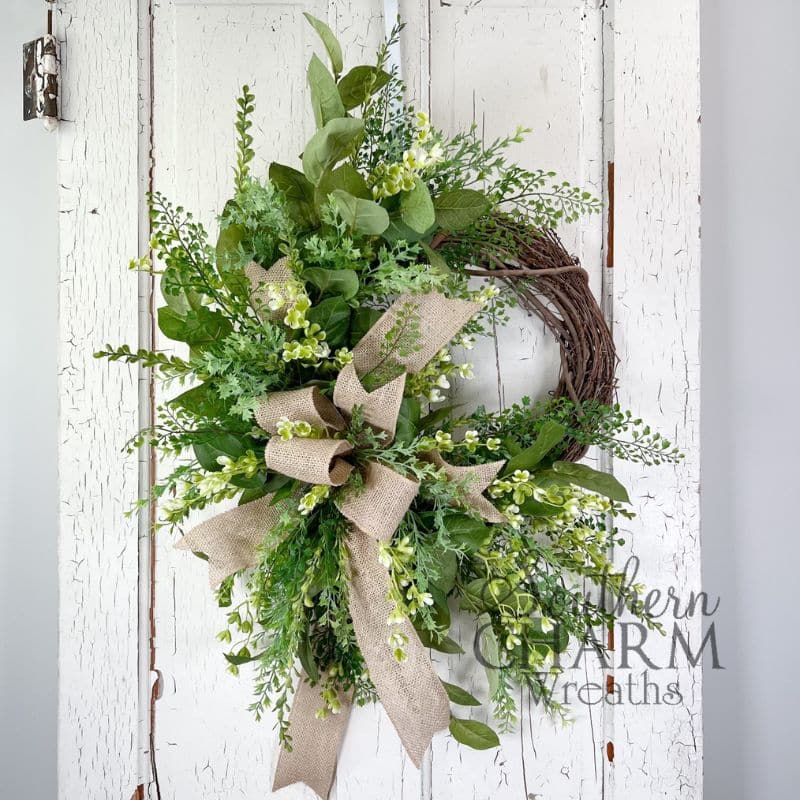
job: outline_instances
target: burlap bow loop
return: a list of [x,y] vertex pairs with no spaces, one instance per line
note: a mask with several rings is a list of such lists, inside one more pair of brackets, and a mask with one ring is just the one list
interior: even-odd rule
[[466,489],[462,501],[464,505],[479,513],[484,520],[491,523],[502,523],[507,520],[483,494],[502,469],[506,462],[502,461],[463,467],[452,465],[445,461],[439,452],[435,450],[420,456],[441,469],[450,481],[462,483]]

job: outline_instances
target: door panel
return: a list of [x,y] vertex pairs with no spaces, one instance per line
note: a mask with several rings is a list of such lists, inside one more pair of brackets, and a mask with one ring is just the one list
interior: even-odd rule
[[[272,159],[293,164],[314,126],[305,92],[306,61],[318,44],[301,11],[326,18],[345,48],[348,64],[370,59],[384,31],[382,1],[178,0],[139,1],[138,20],[129,0],[63,0],[62,33],[65,38],[64,124],[60,133],[62,325],[62,587],[60,796],[131,797],[138,781],[143,797],[262,798],[267,795],[277,751],[271,720],[252,720],[250,676],[228,677],[215,635],[225,624],[208,588],[206,563],[174,551],[168,535],[150,540],[146,518],[137,550],[120,512],[137,495],[135,468],[114,451],[134,424],[140,396],[142,421],[148,419],[149,385],[116,366],[87,361],[87,352],[106,341],[136,341],[136,283],[123,266],[147,241],[144,192],[152,187],[195,213],[215,238],[215,215],[232,189],[234,97],[246,81],[256,94],[254,171],[263,175]],[[561,233],[571,251],[578,255],[614,329],[620,356],[620,400],[651,420],[689,453],[682,465],[649,470],[595,458],[629,485],[641,516],[624,527],[627,546],[642,556],[642,575],[651,586],[699,590],[697,494],[698,338],[698,263],[697,0],[678,0],[658,10],[625,0],[401,0],[403,72],[417,104],[449,133],[475,122],[487,140],[526,124],[535,130],[513,153],[526,166],[551,168],[609,200],[608,161],[615,161],[615,211],[566,227]],[[556,726],[524,695],[518,730],[502,737],[501,750],[478,753],[459,746],[445,734],[437,736],[421,773],[408,761],[381,707],[354,710],[339,762],[334,798],[578,800],[700,797],[699,669],[677,667],[658,676],[685,686],[683,704],[651,706],[572,703],[572,726]],[[478,378],[457,387],[461,402],[500,408],[526,395],[544,397],[558,379],[558,349],[539,320],[515,311],[499,343],[483,342],[470,354]],[[485,697],[485,678],[471,660],[433,655],[441,675]],[[608,669],[586,655],[563,680],[605,686],[608,679],[640,681],[637,670]],[[142,286],[140,340],[149,343],[151,286]],[[454,634],[470,652],[474,632],[469,620],[455,615]],[[652,650],[666,665],[671,641],[664,639]],[[683,634],[697,637],[699,626],[691,619],[680,622]],[[114,53],[102,69],[90,53]],[[150,479],[145,458],[140,478]]]

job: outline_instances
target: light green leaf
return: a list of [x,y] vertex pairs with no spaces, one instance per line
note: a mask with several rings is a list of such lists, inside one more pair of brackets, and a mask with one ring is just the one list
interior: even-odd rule
[[355,271],[346,269],[332,270],[314,267],[305,269],[302,273],[302,278],[317,287],[322,295],[340,295],[345,300],[351,299],[357,293],[359,285],[358,277]]
[[319,130],[312,137],[307,144],[302,156],[303,170],[305,175],[312,183],[317,184],[325,170],[332,167],[344,158],[354,150],[356,142],[363,132],[364,124],[362,120],[350,118],[337,118],[329,121]]
[[455,585],[458,568],[458,559],[456,553],[452,550],[441,547],[431,549],[431,555],[436,564],[439,572],[438,576],[433,582],[445,595],[449,594]]
[[630,500],[626,489],[613,475],[595,470],[588,465],[565,461],[557,461],[552,466],[552,471],[547,471],[540,474],[562,483],[570,483],[603,495],[614,501],[629,503]]
[[233,269],[240,265],[240,253],[239,246],[247,234],[244,226],[233,224],[227,226],[220,231],[215,250],[217,267],[223,271]]
[[330,58],[333,71],[336,77],[340,75],[343,69],[343,59],[341,46],[330,28],[326,23],[307,12],[304,12],[304,16],[318,34]]
[[477,622],[479,635],[479,650],[481,661],[486,672],[491,697],[493,697],[499,687],[499,670],[501,665],[499,645],[492,626],[490,614],[483,613],[478,616]]
[[517,470],[529,470],[537,466],[546,455],[557,445],[561,442],[566,434],[566,429],[561,425],[548,419],[542,426],[536,439],[531,446],[514,455],[506,464],[503,471],[504,475],[510,474]]
[[500,746],[499,738],[491,728],[480,722],[473,720],[464,720],[453,717],[450,722],[449,729],[454,738],[460,743],[477,750],[485,750]]
[[335,80],[329,71],[316,55],[313,55],[309,63],[307,74],[307,78],[310,91],[312,106],[317,127],[321,129],[329,120],[344,117],[346,113]]
[[456,189],[439,194],[433,201],[437,224],[446,231],[455,231],[463,229],[474,223],[489,210],[490,203],[486,195],[479,191],[470,189]]
[[324,300],[309,310],[307,316],[310,321],[319,325],[326,333],[326,340],[331,348],[338,348],[345,344],[349,326],[351,310],[346,301],[341,296],[336,296]]
[[348,192],[337,188],[331,194],[338,207],[342,217],[352,230],[368,235],[380,235],[388,226],[390,221],[387,211],[375,201],[358,198]]
[[426,255],[433,271],[442,275],[446,275],[451,274],[452,271],[447,263],[446,259],[437,251],[433,249],[423,241],[421,244],[422,248]]
[[362,104],[373,94],[383,87],[390,79],[390,74],[373,66],[356,66],[339,80],[338,88],[341,99],[346,109],[350,110]]
[[391,244],[394,244],[400,241],[404,241],[408,243],[414,243],[423,239],[424,235],[417,232],[412,228],[403,222],[403,220],[395,217],[391,219],[391,223],[382,235],[385,240]]
[[467,691],[455,685],[442,681],[450,702],[464,706],[480,706],[480,701]]
[[417,232],[423,234],[433,226],[436,220],[433,203],[427,187],[418,177],[413,189],[407,192],[403,192],[400,199],[401,217],[404,223]]

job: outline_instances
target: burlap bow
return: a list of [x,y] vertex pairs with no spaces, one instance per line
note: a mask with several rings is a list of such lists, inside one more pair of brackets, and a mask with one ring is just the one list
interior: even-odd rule
[[[354,469],[352,444],[337,435],[344,431],[355,408],[360,406],[365,422],[384,434],[387,445],[393,439],[406,380],[405,373],[368,393],[359,378],[385,361],[384,340],[401,315],[407,316],[412,303],[420,333],[418,348],[394,359],[407,372],[417,372],[455,335],[479,308],[477,303],[448,299],[435,292],[419,296],[404,296],[397,300],[355,347],[353,363],[343,368],[336,381],[331,402],[314,386],[265,396],[256,413],[257,422],[272,435],[264,452],[269,469],[309,484],[343,487]],[[378,461],[366,462],[361,491],[342,491],[333,501],[350,524],[346,544],[349,556],[349,603],[356,639],[378,695],[414,764],[418,767],[434,733],[448,727],[450,716],[448,698],[427,653],[409,619],[392,628],[386,623],[395,606],[389,598],[390,576],[379,560],[378,542],[390,540],[417,494],[419,485]],[[342,712],[319,721],[315,715],[321,698],[302,675],[289,717],[293,751],[281,750],[273,790],[301,781],[326,798],[333,780],[339,746],[351,705],[350,697],[340,696]],[[257,564],[256,550],[277,523],[280,513],[270,495],[219,515],[189,531],[177,547],[207,554],[212,585],[238,570]],[[503,521],[498,512],[481,494],[502,466],[502,461],[473,468],[451,467],[435,452],[428,457],[453,480],[465,480],[465,503],[491,522]],[[266,272],[254,264],[248,270],[255,300],[264,298],[262,283],[279,283],[292,278],[283,260]],[[309,422],[319,437],[282,439],[276,433],[280,419]],[[398,663],[388,640],[395,629],[406,636],[405,659]]]

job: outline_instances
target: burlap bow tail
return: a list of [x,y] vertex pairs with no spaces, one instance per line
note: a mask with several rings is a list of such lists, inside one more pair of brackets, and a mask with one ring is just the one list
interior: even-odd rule
[[[309,484],[343,487],[354,469],[353,445],[337,435],[346,429],[354,409],[359,406],[365,422],[384,435],[386,445],[394,438],[407,372],[417,372],[454,336],[480,307],[475,303],[448,299],[436,292],[420,296],[399,298],[353,350],[354,362],[343,369],[335,384],[332,403],[315,387],[274,393],[264,398],[256,414],[257,423],[274,435],[281,419],[307,422],[316,430],[318,438],[270,438],[264,455],[269,469]],[[363,483],[358,491],[343,490],[333,501],[350,524],[346,543],[349,555],[349,603],[356,638],[376,691],[411,760],[418,768],[434,733],[447,727],[450,719],[448,697],[415,630],[408,619],[396,626],[386,624],[394,606],[388,597],[391,577],[379,560],[378,541],[390,540],[419,490],[417,482],[374,460],[362,466]],[[273,790],[301,780],[323,797],[328,796],[335,772],[337,755],[350,707],[350,697],[341,696],[342,711],[321,721],[314,715],[320,704],[319,694],[302,676],[295,695],[290,719],[291,751],[281,750]],[[275,524],[280,513],[267,496],[213,518],[190,531],[177,546],[207,554],[212,583],[256,562],[255,551]],[[394,357],[405,372],[372,392],[367,392],[359,379],[385,362],[384,342],[399,318],[407,316],[411,302],[420,333],[418,348],[411,354]],[[497,464],[476,468],[473,507],[489,519],[498,513],[480,494],[502,465]],[[397,630],[406,636],[405,660],[396,660],[388,636]]]

